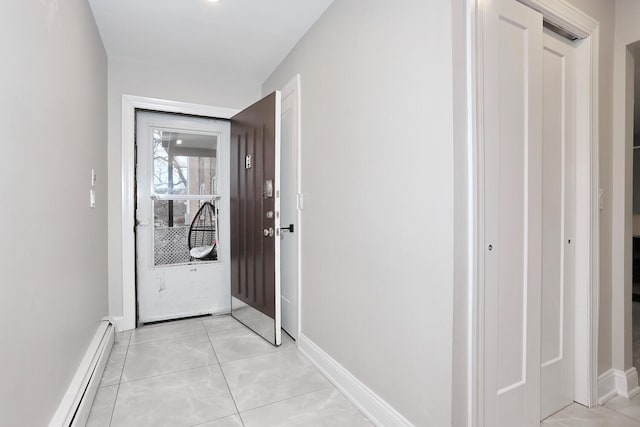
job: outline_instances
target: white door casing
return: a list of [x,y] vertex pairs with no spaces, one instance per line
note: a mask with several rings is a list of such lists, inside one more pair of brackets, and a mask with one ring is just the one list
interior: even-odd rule
[[[229,170],[229,123],[221,120],[181,116],[170,114],[144,111],[137,114],[137,219],[136,234],[138,319],[142,323],[228,311],[230,295],[229,286]],[[154,237],[154,231],[157,226],[153,206],[158,203],[168,204],[163,200],[155,200],[153,177],[158,171],[154,169],[153,159],[155,155],[152,140],[153,132],[169,131],[200,135],[202,139],[211,138],[211,149],[215,148],[215,167],[217,178],[216,192],[220,197],[214,202],[219,212],[217,261],[188,261],[159,265],[154,259],[154,239],[160,239],[160,244],[165,237]],[[184,226],[161,227],[157,230],[179,231],[176,238],[186,240],[188,227],[199,206],[198,200],[190,200],[185,203],[191,210]],[[188,190],[200,194],[200,189],[192,188]],[[182,199],[172,202],[178,206]],[[171,242],[175,237],[165,241]]]
[[294,232],[281,232],[281,292],[282,328],[296,340],[299,333],[299,286],[300,280],[299,257],[301,229],[301,219],[299,201],[300,193],[300,78],[297,74],[281,91],[282,95],[281,124],[281,151],[282,155],[281,170],[281,226],[287,228],[290,224],[294,224]]
[[484,20],[484,91],[486,98],[495,101],[484,103],[484,181],[481,185],[484,196],[483,212],[484,222],[484,329],[485,339],[484,366],[485,396],[484,411],[485,427],[539,426],[540,408],[540,328],[541,240],[542,70],[542,15],[513,0],[499,0],[486,5]]
[[542,261],[541,374],[541,420],[573,402],[574,368],[574,333],[573,322],[574,257],[575,161],[575,64],[573,43],[545,29],[543,39],[543,142]]

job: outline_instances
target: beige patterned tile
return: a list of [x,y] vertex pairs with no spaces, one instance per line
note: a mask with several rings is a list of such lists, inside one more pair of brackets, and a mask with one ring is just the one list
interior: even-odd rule
[[154,341],[129,346],[121,381],[125,382],[134,380],[192,368],[201,367],[218,363],[210,343],[209,338],[206,334],[200,334],[180,338]]
[[109,427],[118,389],[117,384],[112,386],[102,387],[98,389],[92,405],[86,427]]
[[193,427],[243,427],[243,424],[241,420],[239,415],[233,415],[231,416],[222,418],[209,422],[195,426]]
[[206,329],[210,336],[214,336],[223,333],[232,329],[237,329],[246,328],[244,325],[235,319],[230,315],[224,315],[220,316],[216,316],[207,318],[202,321]]
[[202,334],[206,333],[202,320],[198,319],[188,319],[183,321],[179,321],[148,326],[144,326],[134,330],[131,336],[130,345],[138,344],[160,340],[184,337],[186,336]]
[[330,383],[296,348],[243,359],[222,363],[222,368],[239,411],[244,411],[328,387]]
[[214,365],[201,368],[192,369],[145,379],[121,384],[119,390],[112,421],[111,427],[164,427],[188,427],[237,413],[232,399],[218,365]]
[[108,386],[119,383],[123,369],[127,352],[127,345],[123,344],[116,344],[112,347],[110,355],[101,380],[100,387]]
[[573,404],[568,407],[546,419],[541,424],[542,427],[640,427],[640,422],[616,412],[600,406],[590,409],[578,404]]
[[334,387],[330,387],[241,413],[245,427],[283,427],[306,426],[355,427],[372,427],[371,423]]
[[234,328],[220,332],[210,337],[217,356],[220,362],[230,361],[285,350],[293,347],[294,343],[292,339],[285,333],[282,334],[282,346],[276,347],[249,329],[243,326],[242,328]]

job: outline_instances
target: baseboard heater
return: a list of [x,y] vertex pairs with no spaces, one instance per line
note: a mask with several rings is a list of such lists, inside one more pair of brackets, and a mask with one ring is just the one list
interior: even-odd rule
[[112,320],[104,319],[100,324],[67,390],[56,412],[50,422],[48,427],[80,427],[86,424],[90,410],[115,339],[115,330]]

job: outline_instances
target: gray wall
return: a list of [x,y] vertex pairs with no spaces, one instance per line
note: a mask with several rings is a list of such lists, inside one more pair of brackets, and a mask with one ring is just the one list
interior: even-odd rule
[[614,67],[613,82],[613,113],[612,160],[611,176],[613,185],[612,224],[612,337],[611,341],[613,357],[612,367],[623,371],[633,367],[632,346],[632,304],[631,300],[632,288],[631,278],[633,217],[632,212],[633,156],[632,152],[633,138],[633,84],[634,60],[627,48],[640,40],[640,29],[637,18],[640,14],[640,2],[633,0],[615,0],[615,42],[613,48]]
[[453,175],[452,12],[450,2],[417,0],[393,1],[336,0],[263,85],[263,94],[282,87],[297,73],[301,73],[302,115],[302,183],[304,198],[302,252],[302,333],[416,425],[427,426],[451,425],[453,280]]
[[[0,171],[0,190],[2,207],[0,211],[0,364],[2,371],[0,394],[0,426],[46,426],[61,400],[103,316],[107,315],[107,145],[107,59],[88,4],[85,0],[67,0],[15,1],[3,2],[0,17],[0,52],[2,59],[0,70],[0,120],[2,156]],[[97,173],[97,208],[89,209],[90,171],[93,167]]]
[[168,64],[144,64],[109,58],[109,137],[109,199],[109,313],[115,317],[122,316],[122,218],[121,137],[122,95],[131,95],[200,104],[241,109],[247,107],[260,98],[260,83],[229,79],[218,76],[215,70]]

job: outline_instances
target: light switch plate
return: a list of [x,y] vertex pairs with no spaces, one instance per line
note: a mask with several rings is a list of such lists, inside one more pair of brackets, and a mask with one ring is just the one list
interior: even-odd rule
[[602,210],[604,209],[604,191],[601,187],[599,190],[598,197],[598,199],[599,209]]

